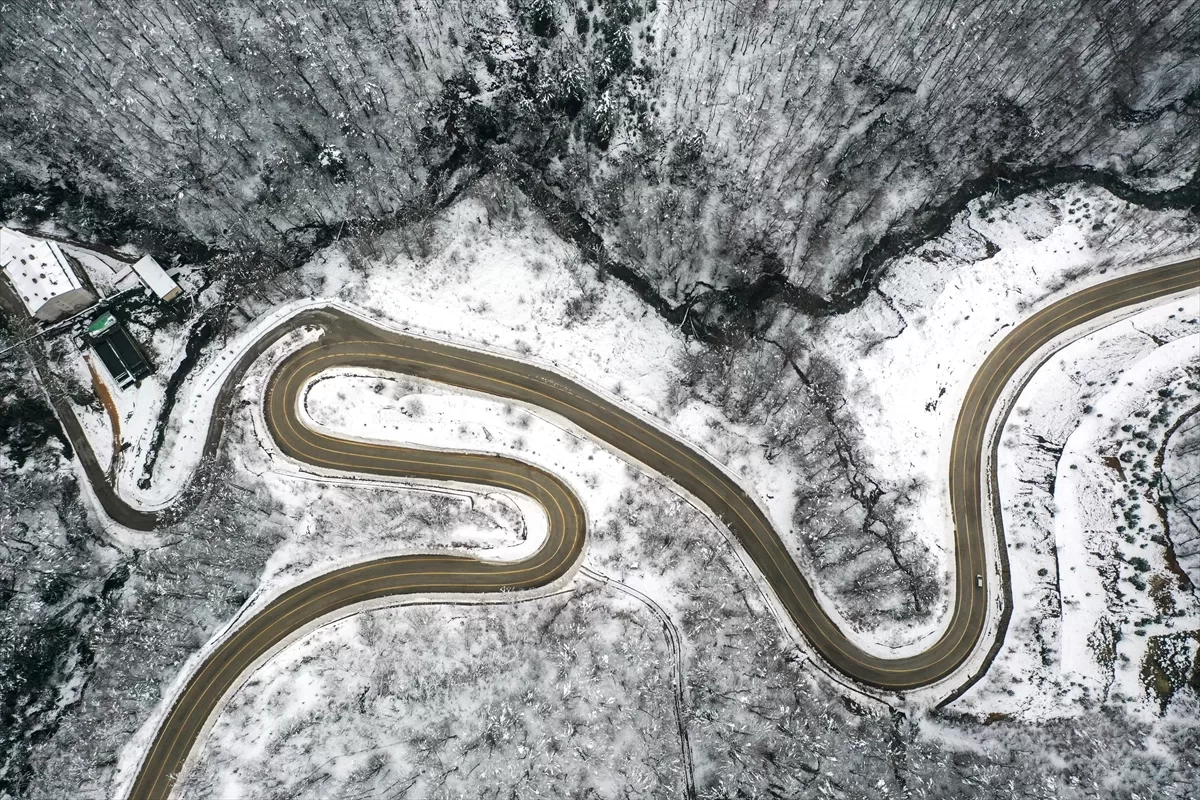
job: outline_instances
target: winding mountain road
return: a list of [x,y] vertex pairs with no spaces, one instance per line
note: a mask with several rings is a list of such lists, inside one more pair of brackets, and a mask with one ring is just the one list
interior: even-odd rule
[[[536,406],[562,416],[600,440],[672,479],[723,519],[763,575],[787,613],[826,662],[860,683],[898,692],[934,683],[952,674],[971,654],[984,631],[989,603],[987,586],[976,586],[977,574],[988,580],[984,510],[985,465],[996,445],[987,425],[997,403],[1020,367],[1048,342],[1078,326],[1119,309],[1200,286],[1200,260],[1194,259],[1137,273],[1086,288],[1037,312],[1012,330],[982,364],[967,391],[953,437],[949,481],[955,532],[955,581],[953,614],[942,636],[923,653],[891,660],[865,652],[852,643],[827,615],[758,503],[706,456],[693,447],[570,380],[545,369],[498,356],[387,331],[336,309],[309,310],[281,324],[245,354],[227,380],[217,408],[222,409],[247,366],[271,343],[299,325],[321,325],[324,337],[286,357],[269,379],[263,417],[278,448],[293,459],[326,469],[489,486],[526,494],[546,507],[550,534],[538,552],[519,562],[502,564],[463,557],[418,555],[387,558],[333,571],[289,591],[258,612],[210,654],[184,687],[157,733],[133,786],[132,798],[165,798],[222,695],[261,657],[303,625],[352,604],[397,594],[478,593],[545,586],[571,573],[585,546],[586,520],[580,501],[560,479],[534,466],[501,456],[430,451],[340,439],[307,428],[296,413],[307,381],[332,367],[371,368],[412,375]],[[105,509],[118,520],[152,528],[158,517],[131,509],[111,491],[98,468],[87,468]],[[64,421],[86,467],[91,452],[77,425]],[[213,453],[219,443],[222,413],[216,413],[209,429],[208,450]]]

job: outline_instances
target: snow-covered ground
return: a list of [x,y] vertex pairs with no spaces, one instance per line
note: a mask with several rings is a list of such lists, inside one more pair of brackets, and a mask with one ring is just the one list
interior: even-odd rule
[[[328,250],[305,267],[300,280],[310,298],[264,312],[221,348],[209,351],[182,389],[150,487],[136,485],[159,407],[156,378],[143,384],[142,394],[119,393],[124,439],[133,444],[118,473],[121,492],[140,505],[160,508],[176,496],[199,457],[199,419],[205,418],[224,373],[249,341],[296,309],[328,298],[345,303],[386,324],[546,363],[621,400],[703,448],[738,477],[763,502],[795,554],[799,554],[798,534],[789,525],[797,478],[785,460],[767,461],[762,430],[730,424],[714,407],[693,398],[679,408],[670,401],[685,340],[616,281],[601,284],[574,251],[536,223],[506,229],[485,224],[482,203],[464,199],[436,227],[432,258],[396,257],[382,260],[359,257],[353,244]],[[1117,219],[1129,209],[1108,208],[1112,200],[1097,190],[1078,190],[963,215],[948,234],[892,266],[882,286],[861,309],[833,319],[816,332],[816,347],[831,355],[847,374],[846,400],[871,445],[876,474],[915,477],[924,488],[906,512],[913,533],[929,543],[943,573],[948,568],[948,507],[944,477],[949,440],[960,399],[975,368],[998,338],[1033,305],[1138,266],[1144,243],[1136,239],[1105,249],[1103,259],[1086,232],[1101,214]],[[883,625],[857,637],[863,646],[886,654],[920,649],[946,621],[937,612],[923,625]]]
[[[415,446],[465,451],[499,453],[540,466],[565,480],[582,500],[588,520],[603,520],[630,489],[636,465],[598,446],[564,420],[484,396],[456,392],[425,380],[335,369],[312,382],[305,399],[307,413],[318,428],[337,435]],[[610,572],[620,564],[620,578],[670,606],[670,592],[656,582],[655,575],[637,575],[638,565],[605,548],[588,545],[583,564]]]
[[[693,399],[679,407],[676,364],[686,344],[617,282],[600,283],[575,254],[536,222],[493,228],[482,223],[482,205],[468,199],[452,208],[436,229],[432,258],[363,259],[352,243],[326,251],[301,271],[299,300],[260,309],[223,346],[210,348],[182,387],[150,488],[136,489],[140,450],[124,464],[121,489],[141,505],[164,505],[177,494],[199,458],[197,420],[206,419],[224,373],[255,337],[298,309],[331,300],[394,327],[545,363],[622,401],[707,450],[757,494],[786,534],[796,478],[785,467],[767,462],[760,430],[730,425],[714,407]],[[936,544],[946,536],[943,459],[961,390],[998,335],[1029,309],[1031,297],[1056,296],[1135,265],[1132,245],[1123,266],[1100,267],[1094,253],[1075,256],[1054,270],[1030,263],[1068,234],[1051,225],[1032,242],[1017,230],[995,255],[978,246],[976,231],[988,225],[977,211],[924,251],[893,266],[880,294],[865,306],[812,331],[817,345],[845,368],[849,408],[877,450],[871,454],[877,471],[924,477],[929,488],[911,517],[915,532]],[[439,447],[502,452],[538,463],[564,477],[585,501],[593,535],[584,564],[655,598],[672,617],[691,618],[696,584],[683,591],[678,550],[707,560],[738,561],[722,530],[705,520],[703,537],[696,533],[697,511],[670,489],[555,421],[515,406],[408,379],[343,371],[315,382],[305,408],[315,423],[351,435]],[[255,413],[270,364],[312,333],[280,343],[251,371],[238,395],[227,438],[236,476],[229,489],[268,499],[286,531],[264,568],[258,589],[224,631],[285,587],[341,564],[389,553],[455,547],[486,557],[514,557],[530,545],[536,515],[512,498],[315,473],[275,457]],[[860,640],[866,647],[918,643],[942,622],[936,617],[922,630],[878,629]],[[647,480],[666,498],[649,522],[647,510],[621,524]],[[155,411],[123,420],[125,440],[148,443]],[[127,777],[157,720],[151,718],[125,752],[121,765]],[[752,585],[751,573],[739,564],[726,589],[743,598]],[[164,363],[177,363],[181,342],[154,339]],[[776,653],[789,653],[759,616]],[[991,316],[987,327],[968,324],[982,309]],[[771,605],[759,596],[752,604],[762,616]],[[259,675],[270,684],[274,661]],[[701,644],[685,644],[696,660]],[[1026,226],[1042,224],[1031,210]]]
[[113,418],[98,397],[101,391],[108,390],[116,408],[115,399],[111,392],[111,381],[106,380],[103,366],[89,354],[85,354],[82,358],[70,360],[80,385],[91,387],[97,393],[97,400],[90,405],[75,405],[76,415],[92,447],[97,460],[103,469],[110,465],[115,454],[114,449]]
[[651,614],[635,602],[611,591],[550,597],[502,607],[444,605],[371,611],[320,629],[288,649],[237,693],[214,728],[197,768],[187,777],[182,797],[255,797],[274,790],[290,797],[372,796],[435,797],[478,796],[480,786],[511,787],[514,796],[621,796],[621,787],[633,783],[648,795],[680,795],[679,750],[673,728],[672,691],[662,664],[667,658],[666,643]]
[[1032,719],[1079,714],[1101,702],[1121,698],[1131,707],[1149,708],[1151,699],[1141,685],[1140,671],[1149,638],[1173,630],[1186,630],[1200,624],[1200,601],[1172,572],[1158,521],[1157,487],[1148,480],[1154,453],[1175,417],[1200,403],[1195,381],[1200,374],[1200,312],[1194,296],[1166,302],[1097,331],[1065,347],[1038,370],[1018,398],[1001,441],[997,464],[1012,584],[1014,607],[1004,646],[985,678],[954,707],[986,713],[1005,713]]
[[[159,342],[161,370],[137,388],[114,393],[122,410],[122,437],[130,445],[117,470],[121,495],[143,508],[162,508],[177,497],[200,460],[203,428],[221,382],[239,354],[264,332],[300,309],[332,301],[385,325],[545,364],[636,410],[707,451],[761,501],[794,553],[800,548],[789,524],[798,477],[785,459],[767,460],[764,432],[747,425],[732,425],[715,407],[693,398],[680,407],[672,402],[679,379],[675,365],[687,345],[682,333],[651,314],[629,289],[614,281],[600,283],[592,268],[534,218],[510,229],[489,227],[479,220],[487,213],[482,204],[468,198],[449,210],[439,225],[436,255],[425,261],[402,256],[365,262],[355,257],[352,244],[346,250],[330,249],[304,267],[299,277],[305,297],[266,310],[218,347],[204,353],[190,377],[182,384],[149,485],[139,485],[162,402],[163,380],[181,357],[182,340]],[[862,646],[878,644],[867,635]]]
[[120,292],[137,287],[139,283],[139,277],[130,270],[130,262],[121,261],[106,254],[90,249],[73,245],[63,244],[61,249],[78,262],[101,297],[109,297]]
[[[919,488],[901,510],[914,534],[923,539],[939,562],[936,574],[952,571],[952,534],[948,489],[949,449],[961,402],[978,367],[1009,329],[1039,308],[1086,287],[1151,265],[1183,258],[1178,242],[1164,236],[1165,253],[1135,231],[1141,218],[1148,227],[1163,221],[1096,188],[1070,187],[1062,191],[1025,196],[996,208],[979,199],[942,236],[888,266],[886,278],[862,306],[814,328],[815,345],[843,369],[846,383],[845,401],[863,431],[863,446],[876,475],[912,478]],[[944,608],[922,625],[891,632],[891,639],[918,641],[929,638],[945,623]],[[1181,216],[1177,227],[1186,235],[1186,220]],[[880,630],[876,636],[886,641],[888,632]]]

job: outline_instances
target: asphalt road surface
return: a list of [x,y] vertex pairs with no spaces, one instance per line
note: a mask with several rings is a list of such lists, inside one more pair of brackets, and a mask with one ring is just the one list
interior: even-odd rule
[[[759,505],[708,458],[690,446],[562,376],[513,360],[390,332],[333,309],[307,312],[282,324],[238,364],[223,391],[220,409],[247,366],[268,344],[300,324],[320,324],[326,336],[287,357],[272,375],[263,416],[278,447],[291,458],[327,469],[488,486],[524,493],[545,506],[550,521],[548,539],[536,553],[520,562],[501,564],[454,556],[408,556],[383,559],[331,572],[293,589],[257,613],[204,661],[168,713],[135,780],[133,798],[165,797],[220,698],[260,656],[307,623],[352,604],[392,595],[494,592],[543,586],[571,572],[585,546],[586,520],[579,500],[561,480],[537,467],[499,456],[458,454],[348,441],[316,432],[303,426],[295,412],[306,380],[332,367],[372,368],[408,374],[540,407],[563,416],[593,436],[674,480],[724,520],[763,575],[794,622],[825,661],[859,683],[899,691],[931,684],[951,674],[972,652],[984,629],[988,604],[985,526],[983,516],[984,462],[996,443],[985,438],[992,409],[1019,367],[1044,344],[1075,327],[1117,309],[1200,286],[1200,260],[1191,260],[1123,277],[1087,288],[1046,308],[1014,328],[983,363],[967,391],[954,434],[949,480],[955,530],[955,600],[951,619],[942,637],[920,654],[898,659],[879,658],[856,647],[826,614]],[[221,421],[215,418],[209,434],[210,452],[219,444]]]

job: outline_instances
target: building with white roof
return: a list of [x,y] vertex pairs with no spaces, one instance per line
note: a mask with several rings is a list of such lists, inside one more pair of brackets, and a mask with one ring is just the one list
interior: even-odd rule
[[57,243],[29,236],[5,227],[0,227],[0,268],[34,319],[52,322],[83,310],[96,302],[96,296],[85,284]]
[[132,269],[138,276],[142,282],[146,286],[165,302],[171,301],[181,293],[181,287],[169,276],[152,256],[146,255],[132,265]]

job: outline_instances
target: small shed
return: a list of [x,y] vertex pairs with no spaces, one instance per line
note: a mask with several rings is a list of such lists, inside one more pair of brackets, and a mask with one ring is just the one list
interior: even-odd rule
[[120,388],[124,388],[141,380],[153,371],[152,367],[141,349],[111,312],[106,312],[96,319],[88,328],[88,338],[94,350],[110,375]]
[[164,302],[169,302],[181,294],[181,288],[165,271],[152,256],[146,255],[133,264],[132,268],[142,282]]
[[6,227],[0,227],[0,267],[31,315],[36,319],[47,322],[53,322],[85,309],[96,302],[96,296],[84,283],[71,261],[55,242],[29,236]]

